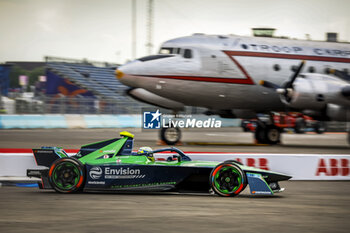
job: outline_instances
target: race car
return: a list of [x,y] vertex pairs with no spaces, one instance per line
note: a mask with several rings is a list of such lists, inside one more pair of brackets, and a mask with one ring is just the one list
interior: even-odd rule
[[[125,131],[120,133],[121,137],[93,143],[82,146],[78,153],[70,157],[61,147],[44,147],[32,150],[38,167],[43,165],[44,169],[27,169],[27,176],[40,178],[39,189],[53,189],[60,193],[71,193],[85,191],[145,191],[181,191],[215,193],[221,196],[235,196],[242,192],[249,183],[251,194],[257,195],[270,195],[283,191],[278,182],[290,179],[291,176],[279,173],[246,166],[236,160],[230,160],[222,162],[194,161],[180,149],[174,147],[154,150],[148,147],[143,147],[137,152],[133,152],[134,135]],[[167,160],[159,161],[154,158],[154,154],[165,152],[171,153]]]

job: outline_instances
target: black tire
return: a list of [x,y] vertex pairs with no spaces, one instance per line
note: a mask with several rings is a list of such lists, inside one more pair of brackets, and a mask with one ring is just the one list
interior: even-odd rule
[[265,139],[267,144],[271,144],[273,145],[279,143],[280,143],[281,131],[282,130],[278,127],[274,125],[267,125],[264,131],[265,135]]
[[256,129],[254,133],[255,138],[258,144],[266,144],[267,142],[265,133],[265,129],[261,126],[259,124],[256,128]]
[[247,125],[243,126],[242,125],[243,132],[249,132],[250,130],[245,126]]
[[51,166],[49,170],[49,181],[51,185],[57,192],[62,193],[72,193],[82,191],[84,186],[85,176],[85,168],[83,164],[78,160],[74,158],[60,158],[55,161]]
[[167,128],[162,128],[160,131],[160,136],[161,140],[162,140],[168,145],[174,145],[180,141],[181,137],[181,130],[177,127],[171,127]]
[[350,130],[348,133],[347,141],[348,139],[348,143],[350,146]]
[[326,126],[325,122],[323,122],[319,121],[315,123],[314,129],[317,134],[323,134],[326,130]]
[[232,197],[237,195],[243,191],[247,185],[247,179],[246,175],[240,168],[237,164],[230,162],[223,162],[225,163],[218,164],[212,171],[209,178],[209,182],[212,189],[215,193],[221,196],[226,197]]
[[301,134],[305,133],[306,129],[306,123],[304,119],[303,118],[299,118],[297,119],[296,120],[294,129],[295,131],[295,133]]

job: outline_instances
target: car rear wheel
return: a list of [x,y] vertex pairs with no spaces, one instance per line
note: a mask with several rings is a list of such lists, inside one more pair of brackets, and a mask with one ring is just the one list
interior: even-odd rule
[[60,158],[53,163],[50,168],[49,173],[49,180],[51,185],[57,192],[64,193],[71,193],[80,191],[83,189],[85,176],[85,169],[83,164],[79,160],[72,158]]
[[209,180],[211,187],[215,193],[221,196],[227,197],[231,196],[235,196],[244,190],[247,184],[247,179],[245,173],[235,164],[229,162],[225,162],[216,166],[212,171],[210,175],[210,180]]

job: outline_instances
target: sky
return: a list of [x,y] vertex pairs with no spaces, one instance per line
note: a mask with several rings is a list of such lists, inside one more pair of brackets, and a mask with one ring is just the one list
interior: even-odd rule
[[[132,58],[132,0],[0,0],[0,63],[8,61],[43,61],[45,56],[55,56],[59,57],[118,63],[123,63]],[[154,0],[153,17],[153,46],[152,53],[156,53],[162,42],[178,37],[191,35],[192,33],[251,35],[251,27],[268,27],[277,28],[276,35],[302,39],[306,39],[306,33],[314,40],[325,40],[325,32],[337,32],[340,41],[350,41],[350,0],[345,0]],[[136,58],[147,55],[147,9],[148,0],[136,0],[137,25]]]

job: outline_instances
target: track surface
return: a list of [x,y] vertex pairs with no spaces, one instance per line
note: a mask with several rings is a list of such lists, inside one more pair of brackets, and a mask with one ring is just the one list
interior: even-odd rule
[[[30,188],[4,187],[0,188],[0,232],[34,232],[160,232],[294,232],[349,232],[350,224],[350,182],[320,182],[290,181],[280,183],[287,188],[285,192],[272,197],[255,197],[248,195],[248,188],[239,196],[235,198],[222,198],[214,195],[192,194],[159,193],[147,194],[113,194],[93,193],[69,195],[58,194],[52,191],[46,191]],[[255,153],[304,153],[349,154],[350,148],[346,141],[346,134],[301,135],[291,134],[283,134],[283,144],[274,146],[254,146],[252,133],[244,133],[238,128],[226,128],[218,130],[183,130],[183,145],[178,147],[186,151],[246,152]],[[0,148],[31,148],[43,146],[62,146],[66,148],[79,148],[84,144],[119,136],[119,132],[126,129],[99,129],[88,130],[84,129],[66,130],[0,130]],[[158,131],[142,131],[138,129],[127,129],[135,135],[135,149],[146,145],[155,148],[165,147],[157,144],[158,136]],[[195,144],[206,142],[215,143],[205,146]]]
[[[349,154],[350,148],[347,142],[347,134],[343,133],[332,133],[319,135],[315,134],[292,134],[284,133],[282,136],[282,144],[273,146],[253,146],[254,138],[252,133],[245,133],[239,128],[223,128],[221,129],[189,129],[181,131],[183,135],[182,139],[183,145],[177,145],[177,147],[185,151],[204,151],[227,152],[269,153],[304,153]],[[153,130],[127,129],[60,129],[50,130],[38,129],[36,130],[0,130],[0,148],[32,148],[44,146],[62,146],[63,148],[76,149],[85,144],[115,137],[119,137],[119,131],[127,130],[135,134],[135,149],[142,146],[150,146],[153,148],[161,148],[166,146],[157,144],[158,138],[158,131]]]
[[287,188],[285,192],[271,197],[254,197],[247,194],[249,188],[236,198],[225,198],[213,195],[164,193],[142,194],[89,193],[77,194],[59,194],[52,191],[46,191],[30,188],[4,187],[0,188],[0,231],[8,233],[13,232],[24,232],[28,233],[49,232],[170,232],[291,232],[349,232],[350,224],[349,218],[350,212],[350,182],[320,182],[291,181],[280,183]]

